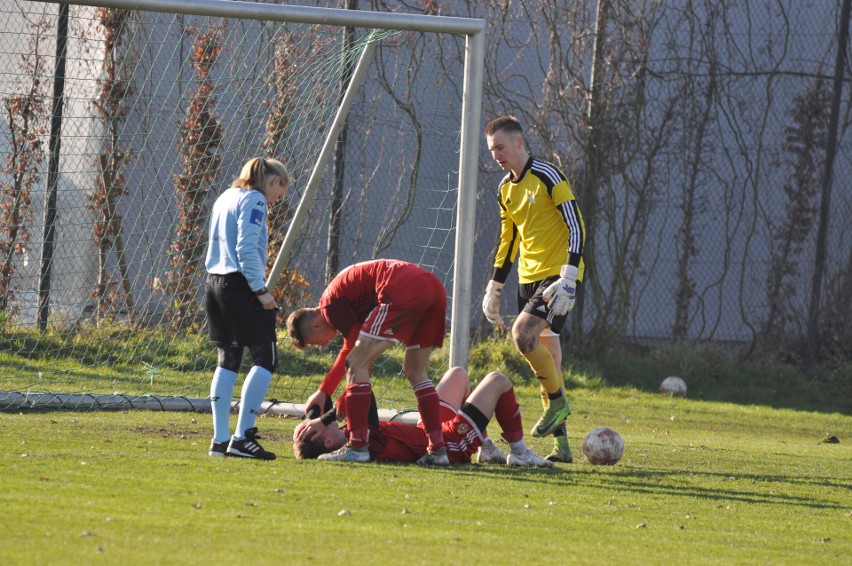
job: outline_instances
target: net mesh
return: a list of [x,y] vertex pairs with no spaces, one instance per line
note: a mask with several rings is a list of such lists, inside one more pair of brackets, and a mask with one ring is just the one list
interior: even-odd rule
[[[270,212],[270,265],[275,258],[338,107],[347,76],[368,41],[377,44],[377,53],[349,116],[346,134],[328,168],[275,292],[284,316],[295,308],[314,304],[331,275],[354,262],[387,256],[418,263],[436,274],[451,290],[464,38],[449,35],[372,30],[75,6],[69,8],[60,131],[51,116],[60,20],[55,3],[3,3],[0,14],[11,23],[0,34],[0,98],[6,118],[0,128],[3,231],[0,237],[0,333],[0,387],[1,391],[206,397],[217,356],[206,340],[206,319],[202,298],[207,227],[211,205],[249,159],[260,154],[281,159],[295,177],[287,197]],[[299,353],[279,342],[280,360],[268,397],[303,401],[329,368],[336,350]],[[374,372],[381,405],[399,408],[415,404],[405,379],[400,377],[402,352],[391,352]],[[55,184],[48,173],[51,123],[61,145]],[[432,355],[432,375],[446,368],[448,355],[443,350]],[[435,63],[435,50],[459,54]]]

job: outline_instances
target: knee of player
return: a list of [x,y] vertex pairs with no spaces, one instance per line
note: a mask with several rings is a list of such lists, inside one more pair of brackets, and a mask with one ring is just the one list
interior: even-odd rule
[[522,354],[528,354],[534,350],[537,345],[537,337],[526,332],[520,330],[516,332],[513,328],[513,339],[518,350]]
[[511,381],[506,375],[496,371],[491,371],[483,378],[482,382],[487,383],[492,387],[498,387],[504,390],[507,390],[513,386]]
[[222,368],[230,371],[239,372],[242,361],[242,347],[237,348],[218,348],[218,354],[217,365]]
[[468,380],[469,378],[467,371],[463,367],[455,366],[449,369],[448,369],[443,378],[450,379],[461,379]]
[[346,358],[345,364],[346,372],[345,372],[347,384],[357,383],[358,382],[370,382],[370,374],[371,364],[364,365],[351,362],[350,358]]

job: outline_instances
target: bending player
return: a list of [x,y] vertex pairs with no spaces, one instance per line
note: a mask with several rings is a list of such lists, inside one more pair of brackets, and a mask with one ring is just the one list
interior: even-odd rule
[[348,441],[332,453],[324,455],[324,459],[362,462],[370,460],[368,418],[371,402],[370,368],[383,352],[398,341],[406,346],[403,369],[415,393],[418,407],[429,439],[428,452],[422,456],[420,463],[442,465],[449,464],[442,434],[438,393],[427,373],[427,364],[433,348],[442,346],[445,332],[446,291],[442,283],[432,274],[419,266],[404,261],[382,259],[351,265],[334,277],[323,293],[317,307],[297,309],[287,319],[287,329],[292,343],[299,351],[310,345],[326,346],[339,330],[343,334],[344,342],[335,362],[316,392],[306,402],[306,413],[311,415],[312,407],[324,407],[346,375],[347,384],[341,398],[347,419]]
[[[448,451],[448,461],[453,464],[467,464],[486,438],[486,426],[495,416],[501,427],[503,438],[509,443],[510,453],[501,462],[511,466],[529,466],[552,467],[553,463],[536,455],[525,444],[520,409],[515,397],[511,380],[502,373],[490,372],[471,393],[469,376],[463,368],[455,367],[446,372],[437,387],[441,402],[441,416],[443,433]],[[374,399],[369,416],[370,440],[369,447],[370,459],[376,461],[415,462],[427,453],[428,436],[421,422],[416,425],[400,422],[379,422]],[[333,408],[321,417],[304,421],[297,426],[294,432],[294,452],[297,459],[319,458],[340,448],[346,443],[346,431],[338,427],[339,412]]]

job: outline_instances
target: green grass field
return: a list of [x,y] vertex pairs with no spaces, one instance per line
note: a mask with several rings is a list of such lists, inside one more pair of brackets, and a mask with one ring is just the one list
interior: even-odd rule
[[[447,469],[423,469],[412,465],[346,464],[293,460],[290,438],[297,420],[264,417],[258,421],[267,447],[280,455],[274,463],[208,458],[206,452],[212,429],[210,414],[138,412],[50,412],[0,413],[0,501],[4,516],[0,524],[0,564],[354,564],[574,563],[580,564],[852,564],[852,416],[702,400],[674,399],[629,388],[598,387],[573,389],[569,433],[577,462],[546,471],[472,465]],[[624,459],[614,467],[593,467],[583,460],[579,445],[585,432],[603,424],[619,431],[626,444]],[[539,415],[537,392],[525,385],[518,390],[528,426]],[[526,439],[538,453],[547,452],[550,440]],[[837,436],[839,443],[822,442],[829,435]]]

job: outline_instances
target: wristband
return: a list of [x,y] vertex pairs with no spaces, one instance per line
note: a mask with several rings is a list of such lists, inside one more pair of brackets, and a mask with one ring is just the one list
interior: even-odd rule
[[267,289],[265,287],[254,292],[256,296],[261,296],[268,293]]

